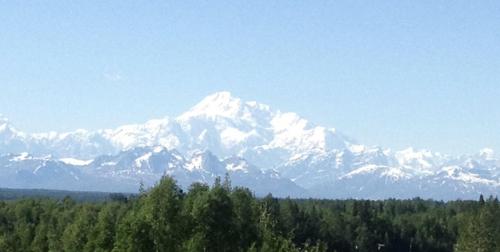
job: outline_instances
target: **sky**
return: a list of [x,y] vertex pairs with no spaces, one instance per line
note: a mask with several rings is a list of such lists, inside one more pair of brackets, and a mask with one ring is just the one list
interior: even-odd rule
[[500,151],[500,1],[217,1],[87,1],[0,1],[0,113],[9,118],[15,127],[27,132],[62,131],[107,128],[169,116],[174,117],[187,110],[207,95],[224,89],[245,100],[255,100],[284,111],[293,111],[317,124],[336,128],[361,143],[399,149],[411,146],[452,154],[475,153],[485,146]]

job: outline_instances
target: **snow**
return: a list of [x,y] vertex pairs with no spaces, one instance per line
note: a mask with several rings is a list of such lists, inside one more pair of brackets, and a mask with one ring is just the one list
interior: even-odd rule
[[188,120],[189,118],[201,116],[207,118],[214,118],[218,117],[233,118],[238,117],[242,103],[239,98],[235,98],[227,91],[222,92],[218,92],[209,96],[208,96],[190,110],[179,117],[179,120],[182,121]]
[[72,158],[62,158],[58,160],[66,164],[70,165],[79,166],[83,166],[88,165],[94,161],[92,160],[83,160]]
[[28,160],[32,159],[32,157],[29,153],[25,152],[23,152],[11,159],[11,161],[21,161]]
[[241,163],[239,164],[228,164],[226,167],[227,170],[229,171],[233,171],[233,172],[237,171],[241,171],[245,173],[248,173],[248,171],[246,167],[246,165],[245,163]]
[[202,167],[203,156],[199,155],[193,158],[190,163],[187,164],[186,167],[189,171],[200,170]]
[[462,181],[468,184],[477,183],[482,184],[499,185],[498,181],[493,180],[480,177],[480,175],[473,173],[464,171],[462,167],[454,165],[455,166],[446,166],[441,169],[446,173],[447,177],[456,180]]
[[166,150],[167,149],[163,146],[156,146],[155,148],[154,146],[153,152],[155,153],[159,153]]
[[222,144],[229,148],[242,143],[249,138],[253,136],[258,136],[258,134],[256,130],[252,130],[249,132],[244,132],[239,130],[239,129],[231,127],[229,127],[221,131],[220,135],[222,142]]
[[297,153],[309,153],[314,152],[318,154],[322,154],[329,150],[347,147],[344,143],[345,140],[337,134],[335,129],[329,129],[311,124],[306,120],[293,113],[279,113],[272,119],[271,123],[275,135],[273,139],[268,145],[272,148],[280,148],[289,150],[293,154],[297,155]]
[[414,167],[418,169],[422,169],[427,170],[433,168],[433,164],[431,163],[434,157],[433,153],[427,150],[423,150],[417,151],[410,147],[404,150],[395,153],[395,157],[398,162],[401,166]]
[[287,132],[291,130],[293,132],[299,132],[303,130],[306,126],[308,122],[304,119],[300,118],[296,113],[292,113],[288,112],[290,113],[279,113],[272,119],[271,124],[273,127],[274,131],[278,133],[281,132]]
[[151,152],[149,152],[140,157],[136,159],[135,160],[136,167],[141,167],[143,162],[148,162],[148,161],[151,157],[153,153]]
[[362,145],[354,144],[349,146],[349,150],[354,153],[361,153],[365,151],[366,150],[366,146]]
[[[333,128],[316,125],[292,112],[282,112],[255,101],[246,102],[228,92],[219,92],[208,96],[186,112],[175,118],[165,118],[150,120],[145,123],[126,125],[113,129],[90,131],[82,129],[63,133],[53,132],[30,134],[12,129],[8,120],[0,116],[0,131],[4,141],[0,142],[0,148],[8,153],[22,146],[24,153],[14,157],[12,161],[21,161],[31,158],[27,153],[53,154],[58,157],[68,157],[60,160],[65,163],[77,166],[89,165],[93,158],[102,154],[110,154],[139,147],[152,147],[145,154],[138,158],[131,159],[136,167],[149,160],[151,155],[174,149],[180,154],[172,153],[178,160],[181,167],[189,172],[208,172],[203,170],[209,163],[204,165],[202,155],[189,155],[196,150],[208,150],[221,159],[234,156],[241,157],[248,161],[248,166],[237,162],[228,164],[224,163],[223,168],[229,171],[245,171],[249,166],[269,170],[276,168],[284,176],[295,179],[298,184],[302,186],[320,183],[333,184],[339,179],[371,176],[375,179],[391,179],[401,181],[410,181],[418,179],[425,182],[431,178],[446,181],[450,179],[461,184],[474,183],[489,184],[500,177],[500,164],[492,149],[484,148],[477,154],[470,156],[452,157],[429,151],[410,148],[399,151],[393,151],[379,147],[372,147],[356,143]],[[100,164],[104,166],[117,166],[116,161]],[[191,157],[186,162],[183,157]]]
[[366,165],[352,171],[341,177],[341,178],[350,177],[357,176],[355,175],[368,174],[372,173],[375,171],[379,170],[381,167],[377,165]]
[[4,128],[8,126],[7,125],[9,124],[9,119],[6,117],[2,115],[4,114],[0,114],[0,132],[2,127]]
[[485,159],[486,160],[493,160],[495,156],[494,150],[490,148],[483,148],[479,153],[480,157]]
[[394,167],[390,167],[383,172],[382,171],[382,175],[385,176],[392,178],[395,180],[398,180],[411,177],[411,176],[400,169]]
[[[267,105],[253,101],[245,102],[238,98],[234,97],[228,92],[219,92],[207,97],[185,113],[174,119],[165,118],[147,121],[143,124],[124,125],[115,129],[109,129],[94,131],[78,130],[73,132],[59,133],[52,132],[46,133],[31,134],[26,141],[28,146],[42,145],[48,152],[52,152],[54,147],[60,148],[58,155],[84,159],[95,157],[95,152],[108,153],[131,149],[140,146],[162,146],[168,149],[176,149],[185,153],[193,148],[210,149],[222,157],[241,154],[250,156],[267,155],[270,163],[275,166],[294,155],[310,155],[314,153],[320,154],[332,149],[345,147],[343,138],[333,129],[315,126],[295,113],[283,113],[277,110],[273,110]],[[78,146],[77,150],[70,152],[68,146]],[[283,155],[283,150],[287,152],[288,157]],[[80,153],[75,156],[70,155],[75,153]]]

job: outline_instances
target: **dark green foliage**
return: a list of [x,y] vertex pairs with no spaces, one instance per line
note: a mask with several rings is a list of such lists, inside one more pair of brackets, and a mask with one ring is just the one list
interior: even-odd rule
[[82,200],[81,195],[77,200],[57,193],[57,197],[21,196],[16,200],[0,201],[0,251],[107,251],[253,251],[257,252],[294,251],[320,252],[325,251],[349,252],[360,251],[410,251],[414,252],[477,251],[491,252],[500,251],[500,206],[497,198],[482,198],[478,201],[462,201],[446,202],[426,201],[421,199],[372,201],[348,200],[276,199],[270,195],[259,200],[246,188],[232,188],[229,179],[217,179],[213,187],[198,183],[193,184],[185,194],[171,177],[164,177],[157,185],[134,196],[118,194],[108,194],[99,200]]
[[455,251],[476,251],[493,252],[500,251],[500,210],[498,200],[490,198],[486,203],[482,197],[479,202],[481,207],[469,215],[462,216],[461,220],[462,222],[459,229],[460,234]]
[[198,194],[198,196],[194,201],[188,218],[191,218],[193,226],[193,234],[192,239],[188,240],[186,246],[191,251],[236,251],[238,247],[238,238],[236,217],[233,208],[233,202],[230,197],[230,190],[217,183],[210,191],[208,191]]
[[60,200],[68,196],[74,200],[80,202],[101,202],[111,198],[121,199],[122,200],[127,198],[130,194],[115,193],[97,192],[89,192],[69,191],[57,190],[35,189],[18,189],[0,188],[0,200],[14,200],[26,198],[34,199],[35,198],[40,198],[44,199],[47,198]]

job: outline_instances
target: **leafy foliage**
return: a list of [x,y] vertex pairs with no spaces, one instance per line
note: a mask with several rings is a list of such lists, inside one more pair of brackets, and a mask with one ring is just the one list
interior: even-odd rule
[[500,206],[497,199],[481,197],[479,201],[456,201],[447,203],[420,199],[375,201],[353,200],[278,199],[269,195],[258,200],[247,188],[232,188],[227,177],[223,182],[218,178],[212,187],[198,183],[193,184],[187,192],[183,192],[172,178],[164,177],[157,185],[136,195],[110,194],[106,200],[75,200],[70,197],[62,198],[26,197],[16,200],[0,201],[0,251],[186,251],[306,251],[311,252],[332,251],[411,251],[415,252],[464,251],[500,251]]

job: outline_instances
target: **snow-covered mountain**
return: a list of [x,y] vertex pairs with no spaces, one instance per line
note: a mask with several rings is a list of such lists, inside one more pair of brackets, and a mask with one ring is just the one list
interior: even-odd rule
[[47,188],[56,189],[127,192],[138,192],[141,184],[147,187],[151,186],[163,176],[168,175],[173,176],[183,188],[188,188],[192,182],[213,183],[217,177],[222,178],[229,174],[233,186],[242,186],[252,188],[256,194],[262,196],[270,192],[274,192],[280,197],[293,196],[308,197],[307,191],[286,178],[273,171],[263,171],[252,165],[242,158],[236,157],[220,160],[209,151],[197,152],[187,158],[175,150],[170,151],[160,146],[154,147],[139,147],[120,152],[114,155],[103,155],[91,160],[80,160],[72,158],[56,159],[50,156],[42,157],[34,157],[27,153],[0,155],[0,183],[2,187],[27,188]]
[[[458,198],[476,198],[480,194],[498,194],[500,190],[500,162],[491,149],[485,149],[474,155],[456,157],[410,148],[400,151],[362,145],[334,129],[316,125],[294,113],[282,112],[260,103],[243,101],[227,92],[220,92],[209,96],[186,112],[177,117],[152,120],[142,124],[128,125],[117,128],[92,131],[82,130],[66,133],[55,132],[30,134],[17,130],[7,119],[0,117],[0,151],[5,157],[16,156],[0,163],[0,167],[7,175],[19,171],[36,175],[18,174],[17,179],[31,178],[18,185],[25,187],[31,182],[35,185],[39,177],[35,171],[38,166],[50,166],[55,171],[54,176],[85,177],[82,181],[98,184],[102,181],[112,181],[114,188],[101,188],[107,190],[135,188],[139,180],[152,183],[165,173],[174,176],[184,185],[197,181],[209,182],[215,178],[229,172],[236,184],[249,187],[261,193],[269,191],[281,195],[327,197],[352,197],[375,198],[398,197],[429,197],[445,199]],[[17,153],[24,153],[41,158],[22,159]],[[57,183],[49,182],[46,187],[56,187]],[[11,176],[0,174],[0,178]]]
[[173,119],[167,118],[152,120],[142,124],[128,125],[113,129],[93,131],[79,130],[67,133],[58,133],[54,132],[46,133],[29,134],[16,130],[5,118],[0,123],[0,151],[5,152],[25,152],[62,157],[91,158],[104,153],[110,154],[140,146],[163,146],[169,149],[176,149],[182,153],[188,153],[194,149],[208,150],[221,157],[236,155],[244,157],[261,167],[268,168],[297,157],[312,154],[321,154],[331,150],[344,148],[350,143],[347,138],[332,128],[327,128],[314,125],[294,113],[284,113],[280,111],[271,109],[266,105],[255,102],[245,102],[238,98],[233,97],[227,92],[221,92],[209,96],[185,113]]

